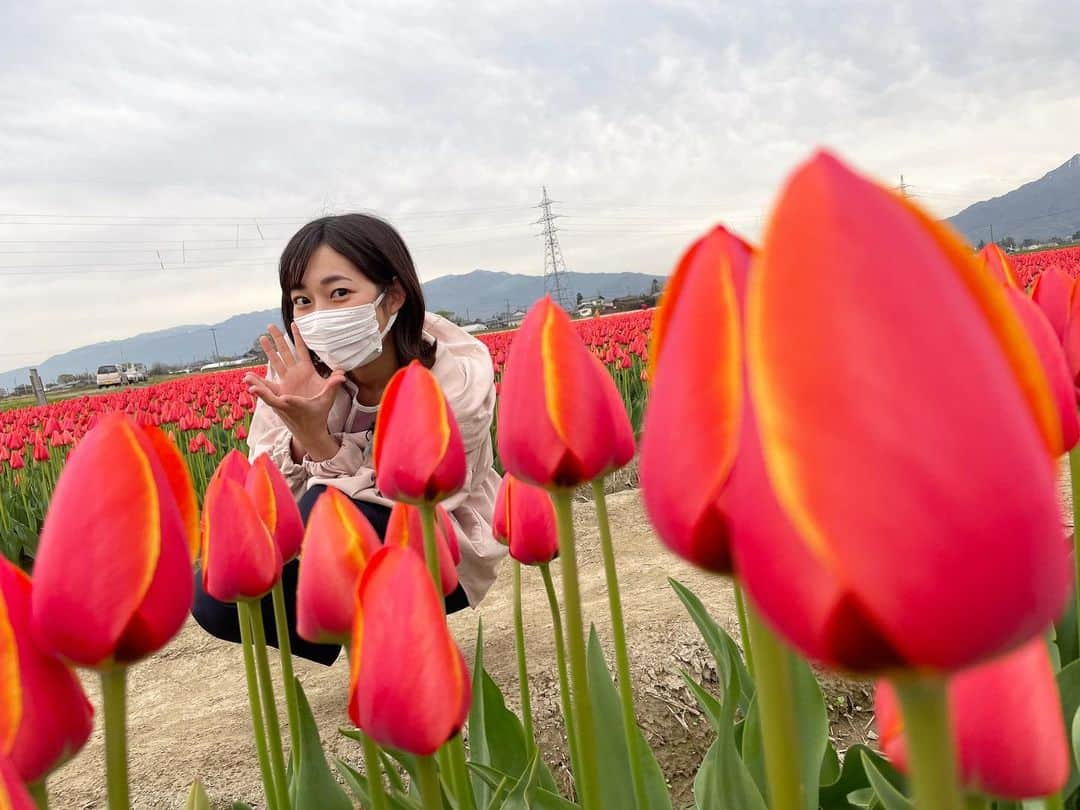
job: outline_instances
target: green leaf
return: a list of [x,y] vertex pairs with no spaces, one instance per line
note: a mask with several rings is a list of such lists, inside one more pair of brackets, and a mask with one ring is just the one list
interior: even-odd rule
[[528,768],[508,795],[502,806],[502,810],[530,810],[536,790],[538,752],[534,752]]
[[[1080,661],[1074,661],[1062,669],[1057,675],[1057,683],[1062,703],[1064,718],[1073,718],[1080,707]],[[1080,784],[1080,759],[1078,747],[1075,740],[1071,739],[1070,744],[1072,748],[1070,775],[1062,795],[1069,796]]]
[[[336,759],[335,764],[347,785],[364,808],[370,806],[369,790],[367,777],[341,759]],[[392,790],[387,793],[388,805],[395,810],[422,810],[421,802],[417,799],[409,796],[402,791]]]
[[[1073,749],[1073,768],[1080,768],[1080,755],[1076,752],[1080,752],[1080,710],[1076,710],[1073,714],[1070,725],[1071,731],[1071,742]],[[1063,795],[1069,795],[1067,791]],[[1068,718],[1067,713],[1064,717]]]
[[862,756],[864,769],[875,795],[885,810],[913,810],[914,805],[902,792],[879,771],[877,766],[864,752]]
[[824,756],[822,762],[819,783],[821,785],[834,783],[839,777],[841,772],[839,756],[831,740],[828,740]]
[[760,712],[756,695],[751,699],[743,725],[741,740],[738,749],[743,762],[763,797],[768,795],[767,779],[761,725]]
[[1078,639],[1076,621],[1076,600],[1071,598],[1068,602],[1067,608],[1064,614],[1055,625],[1056,645],[1059,651],[1060,663],[1062,669],[1080,658],[1080,650],[1078,650]]
[[867,776],[863,759],[864,755],[879,766],[879,770],[890,767],[882,758],[863,745],[855,745],[848,749],[843,759],[839,774],[833,782],[822,782],[819,794],[820,810],[854,810],[860,807],[866,807],[869,801],[862,803],[855,802],[851,797],[855,792],[870,788],[870,782]]
[[686,608],[702,635],[716,663],[720,684],[727,684],[729,670],[734,669],[737,674],[742,697],[739,706],[745,712],[754,693],[755,688],[736,643],[714,620],[696,595],[675,579],[669,577],[669,583]]
[[298,743],[299,747],[298,762],[290,791],[295,790],[295,810],[352,810],[352,803],[334,777],[328,765],[310,706],[299,680],[295,678],[298,701],[299,723]]
[[[597,768],[602,777],[600,781],[600,797],[602,806],[610,810],[621,810],[635,806],[632,772],[622,716],[620,695],[612,679],[594,625],[590,628],[587,655],[588,687],[593,706],[595,737],[598,742]],[[639,728],[635,727],[640,765],[644,774],[647,810],[671,810],[671,801],[664,775]]]
[[723,714],[723,707],[721,701],[715,697],[696,681],[684,670],[679,671],[691,694],[695,697],[714,731],[720,732],[719,721]]
[[211,810],[211,805],[209,797],[201,781],[196,780],[191,787],[184,806],[184,810]]
[[[574,810],[580,806],[541,786],[537,786],[532,799],[532,810]],[[521,780],[515,780],[491,767],[469,763],[469,768],[490,787],[497,790],[499,784],[504,782],[514,785]],[[488,807],[503,807],[498,802]]]

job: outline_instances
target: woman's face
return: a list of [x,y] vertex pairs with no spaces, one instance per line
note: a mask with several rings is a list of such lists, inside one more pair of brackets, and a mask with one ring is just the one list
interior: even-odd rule
[[[294,319],[321,310],[347,307],[353,307],[374,302],[382,290],[355,267],[349,260],[326,245],[320,245],[312,255],[299,287],[291,291]],[[395,279],[376,311],[380,329],[384,327],[389,316],[398,310],[404,301],[404,293]]]

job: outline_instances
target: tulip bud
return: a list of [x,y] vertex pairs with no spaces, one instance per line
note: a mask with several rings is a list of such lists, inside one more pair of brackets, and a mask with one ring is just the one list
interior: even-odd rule
[[447,497],[460,489],[466,481],[465,452],[456,420],[434,375],[416,360],[394,374],[385,390],[376,419],[373,453],[378,488],[387,498],[414,503],[434,503]]
[[[126,416],[111,414],[103,416],[70,454],[56,485],[42,531],[35,565],[32,609],[36,638],[45,648],[78,665],[95,668],[132,663],[158,650],[181,629],[190,609],[192,598],[190,539],[172,487],[189,488],[191,480],[178,471],[166,474],[165,469],[179,458],[175,455],[157,455],[153,439]],[[191,500],[182,491],[180,502]]]
[[28,576],[9,562],[0,557],[0,756],[8,756],[22,780],[28,783],[41,781],[81,749],[91,734],[93,711],[74,672],[57,658],[45,654],[32,639],[31,622],[31,582]]
[[1005,252],[996,244],[992,243],[983,247],[978,254],[990,274],[1001,283],[1017,289],[1021,288],[1015,269]]
[[557,521],[551,497],[546,490],[522,482],[507,474],[503,479],[497,495],[492,526],[496,539],[509,545],[511,557],[524,564],[541,565],[550,562],[558,553]]
[[256,507],[257,511],[278,547],[284,562],[292,561],[299,553],[304,533],[304,525],[295,499],[282,473],[265,453],[259,456],[251,466],[246,477],[245,488]]
[[471,684],[465,661],[448,628],[442,604],[421,556],[393,545],[380,550],[369,563],[359,584],[351,660],[349,715],[353,722],[378,744],[422,756],[431,755],[460,730],[468,714],[471,701]]
[[[1069,749],[1059,693],[1043,638],[1036,637],[1015,651],[981,665],[957,673],[948,684],[948,702],[961,779],[967,791],[1016,800],[1054,794],[1063,788],[1069,776]],[[879,681],[875,698],[875,713],[883,751],[900,770],[907,771],[907,750],[902,717],[894,688],[886,681]]]
[[296,596],[297,633],[303,638],[314,643],[347,644],[351,639],[355,608],[356,593],[359,579],[370,559],[381,548],[381,540],[365,516],[340,490],[329,486],[317,500],[310,514],[303,541]]
[[[435,533],[439,562],[441,582],[444,596],[448,596],[454,592],[458,586],[457,565],[462,561],[455,530],[448,514],[440,507],[436,507]],[[389,518],[386,531],[385,544],[408,547],[415,551],[422,559],[426,559],[424,546],[422,516],[419,508],[407,503],[399,502],[394,505]]]
[[205,592],[223,603],[258,599],[268,593],[280,578],[283,564],[280,551],[244,489],[228,476],[221,476],[210,482],[204,498],[202,523],[203,531],[202,573]]
[[1059,341],[1064,342],[1066,325],[1069,315],[1070,298],[1073,284],[1072,279],[1062,270],[1056,267],[1052,267],[1038,276],[1032,289],[1032,298],[1043,310]]
[[[212,475],[211,480],[221,477],[226,477],[244,487],[251,465],[245,456],[236,449],[232,449],[226,453]],[[191,452],[195,453],[200,449],[202,442],[197,442]],[[200,433],[197,438],[205,440],[205,436]]]

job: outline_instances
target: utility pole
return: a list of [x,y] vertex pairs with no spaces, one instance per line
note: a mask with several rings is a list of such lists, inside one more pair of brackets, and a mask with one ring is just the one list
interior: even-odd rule
[[562,215],[552,214],[551,205],[555,201],[549,198],[545,185],[542,189],[543,194],[541,202],[536,207],[542,210],[542,216],[531,224],[539,224],[544,227],[540,235],[545,239],[544,266],[544,286],[545,294],[551,295],[554,301],[565,310],[570,311],[569,292],[565,281],[566,268],[554,221]]
[[216,335],[216,330],[214,327],[210,327],[209,330],[211,332],[213,340],[215,356],[215,361],[220,363],[220,355],[217,342]]
[[900,182],[899,189],[902,196],[907,197],[909,196],[907,192],[907,186],[905,183],[903,173],[900,176]]
[[991,244],[995,244],[994,239],[993,227],[992,222],[989,226],[990,230],[990,238]]

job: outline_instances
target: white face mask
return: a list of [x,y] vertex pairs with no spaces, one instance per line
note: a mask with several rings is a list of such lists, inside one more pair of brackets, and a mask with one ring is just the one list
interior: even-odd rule
[[376,308],[385,296],[385,291],[377,297],[374,302],[357,306],[320,310],[294,319],[305,343],[325,363],[331,367],[349,371],[367,364],[376,359],[382,352],[383,340],[395,322],[397,313],[391,315],[382,331],[377,327]]

